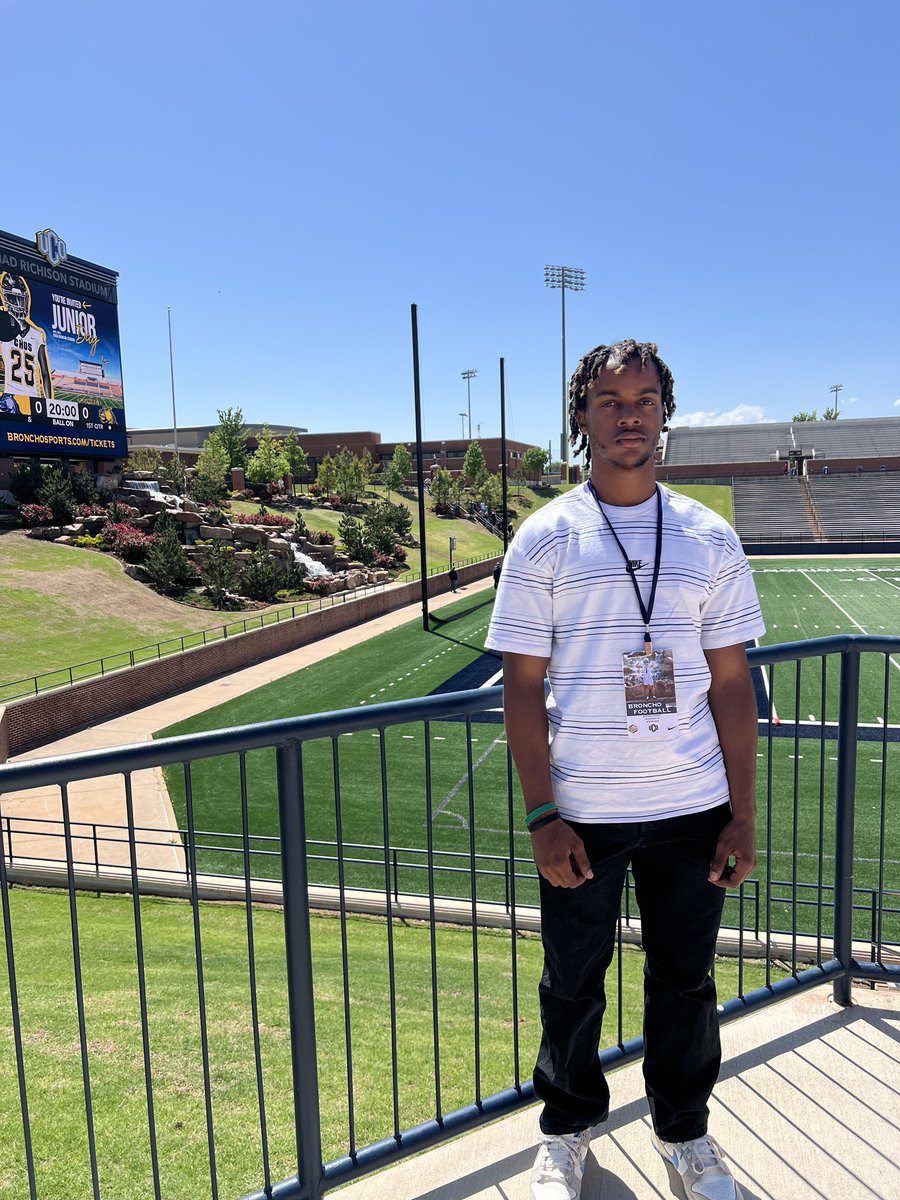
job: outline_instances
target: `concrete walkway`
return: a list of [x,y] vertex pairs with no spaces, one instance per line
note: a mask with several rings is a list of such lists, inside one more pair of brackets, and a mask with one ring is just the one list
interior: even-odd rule
[[[724,1063],[711,1106],[710,1132],[722,1144],[746,1200],[898,1200],[900,1190],[900,990],[854,986],[854,1007],[838,1008],[824,987],[761,1011],[723,1028]],[[343,1200],[527,1200],[530,1171],[539,1135],[537,1105],[333,1193]],[[581,1200],[654,1200],[685,1196],[679,1177],[670,1171],[649,1145],[650,1124],[639,1063],[612,1075],[613,1109],[608,1125],[592,1142]]]
[[[12,758],[16,762],[151,741],[154,733],[372,638],[421,616],[421,603],[416,603],[223,677]],[[128,840],[120,827],[128,825],[123,781],[120,775],[74,783],[68,790],[70,817],[76,824],[73,848],[75,860],[92,863],[95,832],[100,862],[113,866],[126,866],[129,862]],[[37,860],[66,860],[66,847],[61,833],[62,803],[56,787],[4,794],[0,800],[3,827],[0,831],[0,843],[7,851],[5,819],[12,818],[14,856]],[[136,772],[132,778],[135,826],[149,830],[137,834],[145,844],[138,848],[138,866],[147,869],[185,871],[181,840],[175,831],[177,824],[161,769]],[[429,611],[435,612],[470,595],[493,589],[490,577],[429,600]]]

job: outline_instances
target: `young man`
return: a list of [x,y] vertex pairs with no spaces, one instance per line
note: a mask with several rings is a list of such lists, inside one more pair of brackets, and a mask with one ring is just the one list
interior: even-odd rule
[[[707,1129],[708,1101],[721,1065],[715,989],[710,973],[726,887],[737,888],[755,866],[755,784],[757,709],[743,644],[765,632],[752,579],[737,536],[728,524],[703,506],[655,484],[654,455],[661,430],[675,408],[672,375],[652,344],[629,341],[598,347],[581,361],[570,385],[571,440],[576,452],[586,450],[590,480],[546,505],[522,526],[506,557],[487,645],[503,651],[506,728],[522,786],[540,887],[545,966],[539,989],[543,1036],[534,1075],[544,1137],[532,1175],[531,1200],[577,1200],[592,1128],[608,1116],[609,1091],[597,1056],[605,1003],[604,976],[612,959],[625,870],[632,865],[646,959],[643,1067],[657,1150],[681,1174],[689,1200],[741,1200],[741,1192]],[[648,658],[657,665],[656,676],[674,679],[674,696],[650,696],[632,684]],[[553,701],[545,702],[544,675],[549,676]]]

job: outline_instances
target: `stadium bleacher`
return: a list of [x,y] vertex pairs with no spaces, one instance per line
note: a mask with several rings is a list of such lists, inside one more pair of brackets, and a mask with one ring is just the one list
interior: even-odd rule
[[735,527],[742,541],[816,541],[816,532],[808,516],[802,492],[802,482],[799,478],[778,476],[758,478],[734,478],[733,489]]
[[900,455],[900,416],[812,422],[776,422],[728,426],[674,427],[668,433],[664,461],[666,466],[761,462],[772,461],[778,452],[782,459],[790,448],[801,449],[809,455],[815,449],[815,459],[894,457]]
[[864,540],[882,536],[900,540],[900,474],[884,472],[856,475],[836,474],[809,476],[808,484],[826,539],[857,538]]

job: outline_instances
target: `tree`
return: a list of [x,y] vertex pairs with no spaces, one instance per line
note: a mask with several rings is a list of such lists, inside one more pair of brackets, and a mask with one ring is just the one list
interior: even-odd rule
[[126,470],[157,472],[162,468],[162,456],[159,450],[150,446],[139,446],[132,449],[126,463]]
[[238,571],[233,547],[228,545],[216,539],[203,547],[203,559],[201,567],[201,580],[217,608],[224,608],[227,603],[227,594],[234,591],[238,582]]
[[482,449],[478,441],[472,441],[467,449],[463,464],[462,474],[469,483],[479,484],[486,473],[486,465]]
[[810,412],[801,411],[792,417],[792,422],[809,422],[819,420],[817,410],[813,410]]
[[360,458],[353,454],[348,447],[343,447],[334,461],[336,471],[335,490],[346,503],[356,503],[370,481],[372,469],[371,455],[366,451],[365,456]]
[[160,478],[166,480],[177,495],[184,496],[187,491],[187,476],[184,463],[180,455],[174,454],[169,460],[162,465],[159,474]]
[[829,407],[823,412],[823,419],[827,421],[833,421],[839,419],[839,413],[837,409]]
[[39,501],[51,509],[54,521],[61,525],[70,522],[74,515],[76,501],[70,478],[58,468],[51,468],[44,473],[43,480],[38,496]]
[[218,428],[215,432],[218,436],[220,444],[227,460],[226,471],[234,467],[245,467],[247,462],[247,454],[245,446],[248,431],[244,425],[242,410],[238,408],[234,410],[230,408],[224,410],[216,410],[219,422]]
[[250,561],[244,566],[240,579],[240,587],[243,594],[253,599],[268,602],[274,599],[284,579],[285,572],[282,566],[270,553],[266,545],[262,543],[255,546],[252,552]]
[[545,471],[551,456],[549,450],[535,446],[531,446],[525,452],[522,459],[522,467],[527,476],[538,481]]
[[226,497],[228,490],[225,480],[229,466],[227,455],[218,432],[214,431],[205,441],[197,460],[195,473],[191,481],[190,491],[193,498],[204,504],[216,504]]
[[476,491],[476,497],[479,501],[483,501],[489,509],[499,512],[502,505],[502,478],[499,472],[494,475],[486,475]]
[[296,484],[298,476],[305,476],[309,470],[309,460],[307,454],[300,445],[297,433],[292,429],[284,441],[282,447],[288,463],[289,470]]
[[34,459],[29,459],[16,465],[9,484],[9,489],[15,499],[21,504],[28,504],[37,502],[44,480],[44,472],[39,462]]
[[319,465],[316,478],[316,482],[327,496],[333,494],[337,491],[338,477],[336,460],[332,455],[326,454]]
[[288,473],[289,465],[281,444],[272,433],[267,424],[259,434],[257,448],[250,458],[246,470],[247,479],[257,485],[274,483]]
[[525,472],[520,464],[513,473],[513,481],[515,485],[515,493],[518,499],[521,497],[521,487],[527,482]]
[[338,528],[341,539],[350,558],[355,561],[368,565],[374,562],[376,552],[374,547],[367,537],[363,525],[346,512],[342,517]]
[[197,575],[182,546],[179,542],[172,517],[166,512],[161,512],[157,518],[154,529],[154,540],[144,564],[144,568],[157,586],[164,590],[196,581]]
[[405,487],[407,478],[413,473],[413,461],[412,456],[407,446],[399,443],[395,448],[388,470],[393,481],[393,486],[386,484],[389,490],[401,491]]
[[432,475],[430,492],[434,503],[448,503],[450,499],[452,484],[452,477],[449,471],[444,468],[438,468]]

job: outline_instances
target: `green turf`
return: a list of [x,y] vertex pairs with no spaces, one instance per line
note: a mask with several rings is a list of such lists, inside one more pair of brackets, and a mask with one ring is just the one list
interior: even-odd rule
[[[10,897],[20,1013],[38,1189],[41,1200],[87,1200],[91,1195],[68,901],[64,893],[13,888]],[[144,1200],[152,1191],[132,901],[128,897],[80,895],[77,900],[85,1015],[101,1194],[124,1200]],[[142,899],[141,907],[157,1142],[163,1196],[197,1199],[211,1195],[192,910],[186,902]],[[474,1057],[475,990],[472,930],[438,926],[436,938],[442,1103],[445,1112],[506,1088],[516,1078],[511,998],[514,949],[520,1001],[519,1077],[529,1076],[540,1032],[535,993],[542,962],[537,938],[484,930],[477,932],[480,1077],[476,1085]],[[219,1194],[233,1198],[255,1190],[263,1183],[250,1003],[246,914],[242,905],[199,905]],[[382,919],[349,918],[346,925],[357,1146],[368,1144],[393,1133],[388,926]],[[273,1181],[294,1174],[291,1075],[282,914],[256,907],[253,919],[264,1089]],[[425,926],[393,922],[397,1039],[399,1128],[408,1128],[435,1115],[430,936]],[[346,1154],[349,1144],[341,922],[335,916],[311,920],[324,1159]],[[6,971],[0,979],[0,1196],[26,1195],[27,1185]],[[628,949],[623,955],[622,997],[624,1038],[640,1033],[642,955]],[[725,961],[716,966],[721,998],[737,994],[737,964]],[[612,971],[606,1045],[614,1041],[619,990]],[[750,962],[744,976],[745,991],[763,984],[763,969]]]
[[679,493],[697,500],[721,516],[733,526],[734,523],[732,487],[722,485],[700,485],[678,484],[667,482],[666,486]]
[[[472,724],[472,789],[470,795],[465,724],[435,721],[426,733],[421,724],[390,728],[383,734],[364,732],[306,744],[302,752],[309,835],[314,841],[333,842],[339,818],[344,841],[373,849],[353,850],[350,859],[377,859],[385,842],[408,851],[398,855],[400,888],[424,891],[423,852],[427,842],[426,748],[431,762],[431,826],[438,857],[437,890],[444,895],[469,895],[470,886],[464,860],[448,857],[474,850],[485,857],[477,888],[482,899],[503,899],[511,812],[515,857],[520,858],[522,901],[536,901],[527,837],[515,817],[521,808],[517,780],[508,799],[506,742],[500,724]],[[424,695],[479,656],[488,623],[491,595],[459,601],[446,624],[426,635],[418,621],[162,732],[184,733]],[[771,857],[762,854],[759,871],[763,896],[778,897],[793,877],[793,835],[797,830],[799,879],[813,886],[819,882],[820,832],[826,883],[833,874],[833,823],[837,746],[834,729],[822,740],[772,737],[771,771],[765,725],[759,760],[760,845],[765,853],[768,838],[766,798],[771,782]],[[896,792],[896,744],[860,743],[857,826],[860,885],[875,886],[881,849],[882,774],[884,768],[886,887],[900,887],[900,853],[891,798]],[[837,610],[808,580],[836,581],[842,574],[794,570],[756,571],[771,641],[776,641],[794,610],[815,636],[810,613],[832,617]],[[238,760],[232,755],[194,766],[191,779],[198,830],[237,833],[240,829],[240,781]],[[822,662],[815,659],[801,665],[799,694],[793,663],[764,673],[784,725],[793,720],[800,695],[801,731],[815,728],[821,712]],[[251,833],[259,838],[278,838],[277,802],[272,752],[255,752],[247,757],[247,794]],[[867,585],[840,602],[860,620],[875,609],[883,622],[900,628],[900,593],[887,574]],[[875,732],[884,706],[885,658],[863,664],[860,709],[862,722]],[[199,858],[204,870],[234,871],[233,856],[210,848],[222,839],[200,838]],[[381,887],[380,868],[348,861],[348,883],[354,886]],[[839,662],[832,656],[825,665],[826,714],[836,716]],[[186,820],[183,773],[167,768],[168,787],[180,823]],[[336,866],[316,847],[312,875],[317,882],[335,882]],[[791,929],[794,916],[781,904],[771,914],[771,928]],[[888,664],[888,713],[897,718],[895,668]],[[253,869],[262,875],[278,873],[277,856],[256,858]],[[809,933],[817,928],[813,907],[799,908],[800,927]],[[856,920],[860,937],[870,926],[864,896]],[[335,757],[340,777],[339,811],[334,783]],[[730,902],[725,920],[736,924],[736,905]],[[382,751],[388,816],[385,832]],[[820,795],[825,797],[824,817],[819,816]]]

